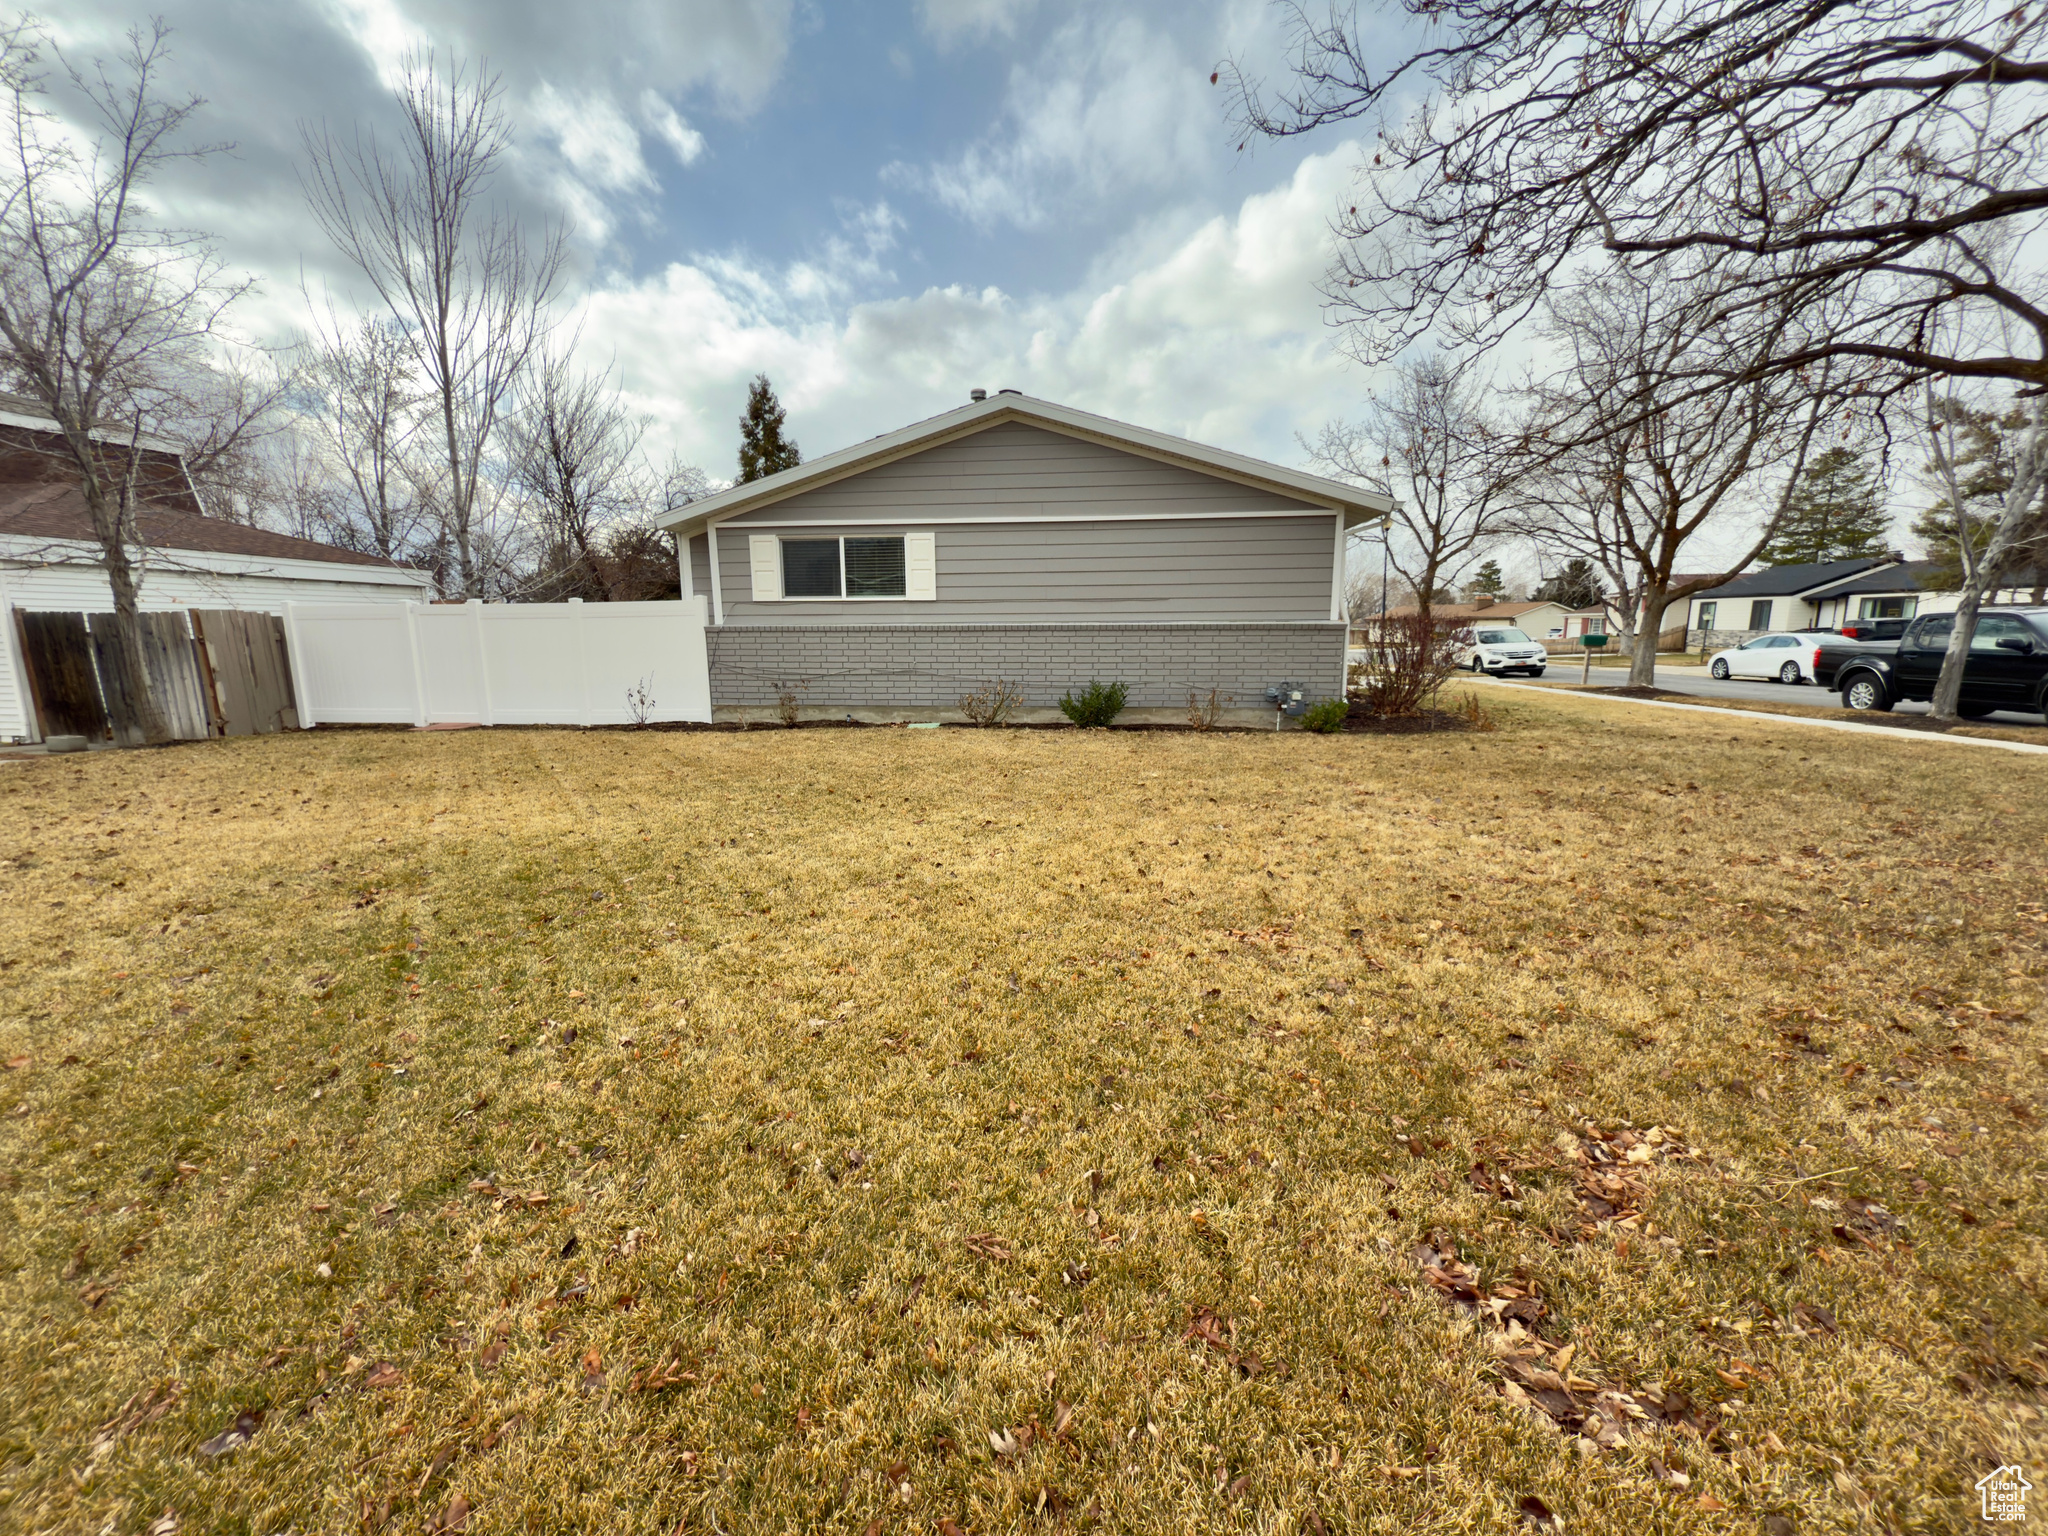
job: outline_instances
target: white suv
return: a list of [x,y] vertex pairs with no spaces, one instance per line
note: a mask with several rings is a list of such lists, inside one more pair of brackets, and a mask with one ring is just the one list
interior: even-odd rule
[[1543,676],[1548,657],[1545,648],[1518,628],[1496,625],[1478,625],[1456,637],[1464,652],[1460,662],[1472,671],[1500,675],[1510,672],[1523,671],[1537,677]]

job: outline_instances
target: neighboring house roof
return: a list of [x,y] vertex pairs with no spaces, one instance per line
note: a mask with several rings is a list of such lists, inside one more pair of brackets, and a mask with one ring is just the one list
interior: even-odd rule
[[[1564,612],[1571,612],[1561,605],[1547,600],[1534,601],[1497,602],[1483,606],[1471,603],[1431,605],[1431,615],[1449,618],[1483,618],[1504,619],[1517,617],[1540,609],[1556,608]],[[1419,612],[1418,606],[1410,604],[1388,610],[1388,618],[1413,615]]]
[[1691,594],[1695,598],[1795,596],[1883,567],[1891,567],[1902,563],[1891,559],[1864,558],[1856,560],[1776,566],[1753,571],[1711,588]]
[[1346,525],[1375,520],[1392,508],[1392,499],[1371,491],[1015,393],[1000,393],[753,482],[737,485],[688,505],[661,526],[681,535],[695,534],[705,525],[1013,420],[1327,506],[1346,513]]
[[1843,582],[1830,584],[1816,596],[1834,597],[1873,594],[1910,594],[1929,590],[1925,582],[1942,569],[1938,561],[1916,561],[1885,565],[1856,575]]
[[[54,434],[61,430],[43,403],[35,398],[0,391],[0,425],[20,427]],[[92,440],[118,446],[134,445],[151,451],[179,455],[181,451],[176,444],[167,439],[145,432],[138,435],[131,426],[117,421],[103,420],[93,425],[90,434]]]
[[[146,508],[137,513],[138,542],[150,548],[407,569],[385,558],[187,512]],[[97,542],[83,494],[75,485],[47,484],[0,485],[0,535],[41,540]]]

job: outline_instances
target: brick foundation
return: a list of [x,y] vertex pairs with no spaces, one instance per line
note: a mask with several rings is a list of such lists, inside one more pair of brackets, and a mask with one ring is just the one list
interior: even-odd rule
[[776,683],[805,683],[799,697],[808,708],[953,710],[962,695],[997,677],[1021,685],[1026,708],[1053,707],[1061,694],[1096,680],[1125,683],[1132,708],[1183,708],[1189,692],[1216,689],[1241,708],[1264,708],[1264,689],[1283,680],[1302,686],[1311,700],[1342,695],[1346,632],[1342,623],[1200,624],[1117,625],[717,626],[706,628],[713,707],[760,707],[776,703]]

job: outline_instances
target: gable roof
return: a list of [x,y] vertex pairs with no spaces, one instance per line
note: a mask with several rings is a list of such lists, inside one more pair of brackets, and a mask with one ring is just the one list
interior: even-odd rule
[[[135,516],[140,544],[151,548],[411,570],[381,556],[354,552],[326,544],[178,510],[144,507]],[[0,486],[0,535],[54,541],[98,542],[84,497],[76,485],[45,483]]]
[[1926,581],[1942,569],[1938,561],[1922,561],[1887,563],[1855,575],[1844,581],[1827,585],[1825,591],[1814,595],[1832,597],[1884,593],[1910,594],[1928,590]]
[[1902,563],[1894,557],[1831,562],[1795,564],[1764,568],[1737,577],[1720,585],[1691,594],[1696,600],[1730,597],[1798,595],[1883,567],[1890,567]]
[[682,537],[692,535],[707,525],[1008,422],[1021,422],[1317,504],[1344,513],[1346,526],[1377,519],[1392,508],[1391,499],[1375,492],[1016,393],[1003,392],[756,481],[734,486],[683,507],[660,525]]

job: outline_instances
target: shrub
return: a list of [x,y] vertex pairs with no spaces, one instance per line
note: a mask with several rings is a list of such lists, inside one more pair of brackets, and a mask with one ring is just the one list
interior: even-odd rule
[[1005,724],[1023,704],[1023,692],[1021,684],[996,678],[986,682],[979,688],[960,697],[957,707],[975,725],[996,726]]
[[1412,716],[1431,708],[1442,686],[1456,668],[1456,622],[1416,613],[1384,616],[1372,622],[1364,657],[1349,668],[1350,696],[1375,715]]
[[785,728],[794,728],[800,721],[801,695],[808,690],[808,683],[805,679],[791,682],[778,681],[773,684],[777,698],[777,712]]
[[1324,699],[1308,707],[1301,718],[1302,727],[1308,731],[1325,734],[1333,733],[1343,730],[1349,711],[1348,701],[1341,699]]
[[1088,727],[1108,726],[1124,708],[1127,697],[1127,686],[1119,682],[1105,684],[1092,680],[1087,689],[1077,698],[1070,692],[1061,696],[1059,706],[1064,715],[1077,726]]
[[1188,696],[1188,720],[1195,729],[1205,731],[1216,726],[1222,706],[1229,701],[1229,696],[1220,695],[1219,691],[1213,687],[1204,695],[1200,691],[1191,689]]

